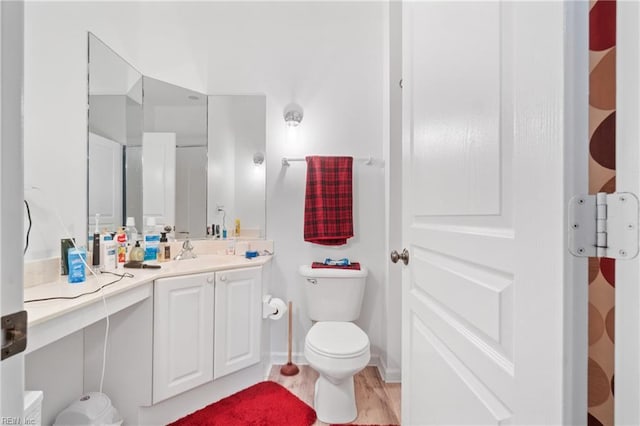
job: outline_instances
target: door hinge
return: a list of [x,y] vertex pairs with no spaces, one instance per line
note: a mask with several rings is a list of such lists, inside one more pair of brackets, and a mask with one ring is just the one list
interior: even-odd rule
[[1,361],[5,359],[24,351],[26,349],[27,341],[27,312],[25,310],[6,315],[1,317],[2,339]]
[[603,257],[617,259],[631,259],[637,256],[639,250],[638,239],[638,198],[632,193],[598,193],[594,195],[581,195],[573,197],[569,202],[568,215],[569,224],[568,239],[569,250],[574,256],[585,257]]

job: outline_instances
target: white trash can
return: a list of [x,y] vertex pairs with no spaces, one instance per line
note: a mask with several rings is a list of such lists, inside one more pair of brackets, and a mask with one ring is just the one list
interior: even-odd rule
[[112,426],[118,426],[122,424],[123,420],[116,409],[113,406],[107,395],[97,392],[91,392],[84,395],[72,403],[68,407],[58,414],[54,426],[74,426],[78,425],[89,426],[97,425]]

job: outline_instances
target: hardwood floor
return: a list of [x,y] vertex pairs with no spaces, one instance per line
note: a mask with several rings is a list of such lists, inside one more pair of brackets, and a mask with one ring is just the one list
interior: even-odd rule
[[[358,410],[358,416],[352,424],[400,425],[400,396],[401,388],[399,383],[384,383],[379,374],[377,368],[369,366],[355,376],[355,384],[356,402]],[[313,407],[314,391],[315,382],[318,376],[317,372],[307,365],[301,365],[299,374],[287,377],[280,374],[280,365],[274,365],[270,371],[269,379],[282,385],[309,405]],[[323,426],[327,424],[316,420],[315,426]]]

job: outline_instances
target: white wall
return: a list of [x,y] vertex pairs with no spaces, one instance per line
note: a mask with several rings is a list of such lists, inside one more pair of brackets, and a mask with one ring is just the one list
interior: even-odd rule
[[[59,239],[68,235],[63,228],[83,242],[86,238],[87,190],[87,117],[87,31],[110,32],[109,42],[117,51],[131,44],[130,35],[134,34],[139,14],[137,5],[131,4],[127,9],[114,7],[106,3],[65,3],[25,2],[25,60],[24,117],[25,198],[30,202],[33,222],[29,251],[25,254],[25,261],[59,256]],[[124,30],[116,32],[116,26]]]
[[[26,3],[25,44],[25,184],[39,186],[43,192],[27,190],[26,195],[32,202],[35,223],[28,260],[58,255],[58,239],[63,235],[53,213],[57,210],[72,233],[83,239],[86,217],[86,30],[94,33],[145,75],[209,94],[266,94],[267,106],[267,237],[275,241],[277,254],[273,267],[272,291],[279,296],[293,300],[296,307],[294,350],[301,352],[310,321],[306,318],[301,282],[297,274],[297,265],[329,257],[347,256],[366,265],[370,270],[364,308],[359,323],[369,334],[374,352],[380,351],[383,330],[386,263],[385,240],[385,173],[378,160],[376,167],[355,163],[354,203],[355,237],[343,248],[324,248],[303,242],[302,231],[305,172],[305,163],[293,163],[287,170],[280,165],[281,157],[314,154],[381,158],[388,135],[384,131],[386,89],[387,5],[382,2],[260,2],[128,3],[114,2]],[[304,107],[304,120],[294,136],[287,134],[282,116],[284,106],[293,101]],[[286,323],[282,321],[272,326],[272,351],[286,352]]]
[[[391,2],[389,6],[389,126],[390,143],[386,145],[387,164],[385,181],[386,185],[385,192],[387,212],[387,244],[385,253],[402,249],[402,236],[399,227],[402,222],[402,91],[400,84],[402,77],[402,2]],[[401,322],[402,268],[401,264],[393,264],[387,261],[387,272],[384,301],[385,324],[386,329],[382,331],[384,346],[381,358],[385,380],[394,381],[400,381],[401,352]]]

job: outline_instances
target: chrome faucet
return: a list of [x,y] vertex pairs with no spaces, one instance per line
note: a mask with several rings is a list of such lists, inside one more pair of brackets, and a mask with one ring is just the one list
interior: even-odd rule
[[182,248],[178,254],[174,257],[174,260],[177,260],[192,259],[197,257],[195,253],[193,251],[194,248],[189,239],[186,239],[183,243]]

